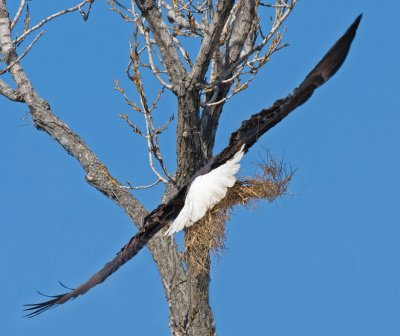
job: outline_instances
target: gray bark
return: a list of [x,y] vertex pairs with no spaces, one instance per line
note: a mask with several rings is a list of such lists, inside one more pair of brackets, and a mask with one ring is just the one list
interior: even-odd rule
[[[228,39],[227,49],[225,53],[218,62],[219,72],[225,72],[237,61],[246,43],[252,46],[255,40],[255,35],[252,29],[253,21],[256,14],[256,2],[253,0],[240,0],[238,3],[239,9],[238,14],[232,25],[232,27]],[[226,102],[221,102],[223,103],[210,107],[205,107],[202,114],[201,123],[201,133],[202,139],[207,139],[207,143],[206,148],[207,156],[211,156],[215,141],[216,134],[218,127],[218,122]],[[216,96],[215,101],[220,101],[228,94],[232,86],[232,82],[221,84],[215,89],[219,91]],[[213,92],[206,96],[206,101],[208,101],[214,93]],[[233,73],[228,73],[229,78]]]

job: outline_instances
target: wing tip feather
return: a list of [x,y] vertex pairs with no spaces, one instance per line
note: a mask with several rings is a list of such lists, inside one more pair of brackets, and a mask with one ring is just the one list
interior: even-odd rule
[[58,305],[59,305],[60,300],[64,298],[68,293],[57,295],[52,296],[43,294],[43,293],[38,292],[40,295],[52,298],[54,299],[34,304],[24,304],[24,307],[28,307],[23,310],[24,312],[28,312],[24,316],[24,317],[31,318],[35,317],[41,314],[46,311],[53,309]]

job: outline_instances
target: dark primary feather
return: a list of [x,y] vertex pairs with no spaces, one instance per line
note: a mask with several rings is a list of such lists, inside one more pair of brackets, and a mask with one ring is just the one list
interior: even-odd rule
[[[147,242],[163,227],[157,224],[159,223],[148,222],[145,230],[143,229],[136,234],[120,251],[113,260],[107,263],[100,271],[96,273],[87,281],[77,288],[69,292],[60,295],[50,296],[53,299],[36,304],[28,304],[24,305],[28,313],[25,317],[34,317],[58,305],[66,302],[71,299],[74,299],[80,295],[82,295],[95,286],[105,281],[109,276],[115,272],[124,264],[140,251]],[[156,210],[163,207],[165,205],[160,205]],[[150,215],[156,212],[154,211]]]
[[[333,46],[312,71],[308,74],[303,82],[290,94],[285,98],[277,100],[271,107],[253,115],[250,119],[243,121],[241,127],[235,132],[231,134],[229,145],[218,155],[223,158],[227,152],[236,151],[244,142],[247,150],[267,131],[277,124],[291,112],[298,107],[306,102],[311,96],[316,88],[322,85],[333,76],[343,63],[349,51],[352,42],[361,19],[362,15],[359,15],[352,25],[348,29],[345,33]],[[220,160],[216,160],[212,168],[219,165]]]
[[[246,152],[267,131],[278,123],[291,112],[310,98],[316,88],[322,85],[333,76],[343,63],[348,53],[361,19],[360,14],[346,32],[334,45],[317,65],[307,76],[303,82],[288,96],[275,102],[270,108],[263,110],[244,121],[239,129],[231,135],[229,145],[206,165],[201,170],[202,175],[222,165],[234,155],[244,143]],[[120,251],[113,260],[109,262],[98,272],[82,285],[71,291],[61,295],[51,296],[52,299],[41,303],[25,305],[28,317],[34,317],[48,310],[86,293],[90,289],[103,282],[142,249],[152,237],[177,216],[183,206],[187,188],[193,179],[192,177],[168,203],[159,206],[145,217],[143,226],[140,230]]]

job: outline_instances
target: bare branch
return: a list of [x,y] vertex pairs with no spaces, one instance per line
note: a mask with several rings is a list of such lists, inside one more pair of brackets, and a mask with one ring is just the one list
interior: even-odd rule
[[137,125],[130,121],[128,116],[124,114],[120,113],[119,117],[125,120],[125,121],[129,126],[132,130],[133,132],[139,135],[145,139],[148,137],[144,134],[143,133]]
[[151,137],[152,139],[150,128],[149,113],[145,112],[145,118],[147,137],[146,136],[147,141],[148,151],[149,160],[149,164],[151,168],[154,173],[163,183],[168,184],[168,181],[160,175],[154,165],[153,160],[153,149]]
[[246,40],[250,40],[249,44],[254,44],[254,39],[255,37],[252,33],[252,27],[254,26],[254,22],[256,18],[256,0],[242,0],[238,2],[238,7],[239,9],[236,17],[232,23],[226,43],[226,50],[223,61],[224,66],[226,67],[236,61],[242,51],[245,44]]
[[186,71],[179,57],[171,34],[170,34],[166,25],[162,18],[161,12],[153,0],[135,0],[135,2],[144,17],[148,23],[159,48],[174,90],[177,90],[177,86],[185,75]]
[[203,108],[204,107],[210,107],[217,106],[225,102],[233,96],[246,89],[251,81],[256,77],[253,74],[252,76],[245,81],[245,82],[234,87],[234,89],[228,94],[219,100],[215,101],[215,99],[217,95],[214,95],[212,99],[209,101],[201,104]]
[[[117,1],[113,0],[106,0],[110,7],[111,11],[113,11],[119,14],[120,16],[124,21],[133,23],[135,22],[135,18],[131,18],[129,15],[134,15],[133,11],[128,8]],[[117,4],[118,8],[116,6]]]
[[164,81],[162,77],[160,75],[161,71],[157,68],[154,62],[153,53],[153,49],[151,41],[149,31],[144,28],[143,23],[139,23],[137,24],[141,24],[144,34],[146,43],[146,47],[148,54],[150,65],[152,72],[154,75],[163,86],[170,90],[172,90],[172,85]]
[[[137,38],[138,32],[137,28],[134,33],[134,44],[130,43],[130,61],[128,69],[133,71],[132,75],[127,71],[128,76],[135,86],[140,98],[140,108],[136,103],[132,102],[123,89],[119,85],[117,80],[116,83],[116,90],[120,92],[129,106],[135,111],[140,113],[144,116],[145,122],[145,132],[141,131],[138,126],[131,122],[127,116],[122,114],[120,116],[126,121],[133,131],[143,137],[147,143],[149,165],[154,174],[157,176],[157,180],[161,181],[167,185],[169,182],[176,183],[172,177],[168,172],[164,163],[158,143],[158,135],[164,131],[173,118],[171,118],[162,126],[156,129],[154,123],[151,113],[156,107],[161,97],[163,90],[159,91],[155,100],[149,107],[145,93],[140,71],[140,52],[138,49],[139,43]],[[164,173],[168,177],[169,181],[162,176],[155,167],[153,159],[153,155],[159,163]]]
[[193,17],[190,21],[185,18],[177,8],[176,6],[171,6],[165,1],[161,1],[162,6],[167,9],[167,17],[169,21],[175,24],[178,29],[183,28],[187,28],[192,33],[196,35],[200,35],[207,30],[206,26],[202,23],[197,22]]
[[[246,62],[239,66],[235,73],[229,78],[219,81],[219,85],[224,85],[226,93],[216,101],[217,95],[214,94],[209,100],[202,103],[201,106],[206,107],[216,106],[225,102],[233,96],[247,89],[250,83],[255,77],[260,69],[268,62],[272,54],[280,50],[286,46],[286,44],[282,44],[283,34],[277,32],[270,45],[267,52],[261,56],[255,55],[252,60]],[[207,85],[205,88],[205,92],[212,90],[216,93],[222,91],[215,85]],[[233,89],[229,92],[228,88],[234,83]],[[247,75],[247,79],[243,80],[244,75]],[[240,54],[236,54],[237,58]]]
[[175,36],[172,36],[173,40],[176,46],[180,52],[182,56],[191,68],[193,67],[192,60],[191,62],[190,57],[189,55],[183,47],[181,43],[179,41]]
[[234,62],[232,64],[225,72],[225,74],[220,78],[224,78],[224,76],[228,75],[240,64],[244,61],[248,59],[251,55],[257,52],[262,50],[264,47],[271,39],[278,30],[289,15],[297,3],[298,0],[292,0],[290,4],[286,6],[282,7],[276,7],[277,13],[275,16],[274,22],[272,27],[269,33],[258,45],[254,47],[244,54]]
[[146,136],[149,153],[149,160],[150,166],[153,171],[162,182],[166,183],[166,181],[156,170],[153,163],[153,154],[161,166],[164,173],[172,184],[175,184],[175,180],[168,172],[163,160],[160,148],[158,144],[158,135],[165,131],[170,123],[173,119],[173,114],[164,125],[156,129],[154,123],[151,113],[156,107],[161,98],[161,96],[164,90],[159,91],[156,98],[149,108],[148,106],[140,73],[139,63],[140,53],[137,48],[138,48],[137,32],[136,30],[134,35],[135,41],[133,50],[130,43],[130,55],[132,67],[134,74],[133,76],[128,75],[135,85],[140,97],[142,108],[141,110],[145,117],[146,129]]
[[142,186],[132,186],[130,182],[129,181],[127,182],[128,186],[120,186],[121,188],[129,190],[137,190],[148,189],[156,185],[161,182],[163,181],[159,179],[156,180],[156,181],[148,185]]
[[208,68],[211,58],[211,57],[215,50],[216,45],[219,41],[222,31],[227,20],[234,3],[234,0],[219,0],[217,6],[217,10],[213,17],[211,24],[208,31],[203,39],[200,49],[199,54],[192,71],[190,75],[190,81],[193,83],[197,83],[202,80]]
[[[258,23],[256,8],[257,2],[253,0],[239,0],[231,11],[231,15],[224,28],[222,35],[219,49],[214,54],[212,68],[210,72],[210,80],[215,84],[204,87],[204,100],[201,104],[203,111],[201,119],[202,130],[202,139],[207,139],[207,152],[211,155],[214,144],[218,122],[223,108],[223,104],[231,97],[247,87],[252,78],[247,79],[243,85],[241,82],[241,78],[244,73],[245,66],[242,64],[235,69],[235,73],[222,80],[220,79],[221,75],[233,62],[237,60],[244,46],[248,45],[253,46],[256,38],[255,30]],[[233,90],[230,89],[233,84],[234,86]]]
[[79,11],[82,15],[85,20],[87,19],[89,12],[85,13],[82,11],[82,7],[87,4],[89,4],[89,10],[92,5],[93,1],[94,0],[85,0],[80,3],[74,6],[58,12],[51,15],[44,19],[34,26],[26,31],[20,36],[16,39],[15,38],[14,42],[16,45],[20,44],[26,37],[34,31],[35,31],[50,21],[58,17],[72,12]]
[[291,6],[287,4],[283,1],[278,1],[277,3],[273,4],[264,3],[260,1],[259,4],[261,6],[272,8],[287,8]]
[[[138,51],[138,55],[141,55],[142,49],[147,49],[149,64],[141,63],[142,66],[150,69],[153,74],[164,87],[170,90],[173,88],[171,84],[166,82],[162,77],[161,74],[169,74],[165,69],[161,70],[155,65],[154,54],[158,59],[159,57],[157,54],[154,45],[157,43],[150,36],[150,30],[145,26],[145,22],[138,13],[136,13],[134,4],[132,0],[131,1],[131,9],[125,6],[119,2],[115,0],[107,0],[111,10],[119,14],[122,19],[127,22],[135,23],[135,29],[134,33],[136,42],[137,40],[137,34],[140,33],[144,37],[145,43],[145,47]],[[127,70],[128,77],[132,78],[129,74],[131,63],[129,63]],[[130,44],[130,50],[132,50],[131,42]],[[164,61],[160,60],[162,66]]]
[[[123,97],[128,106],[130,106],[133,111],[139,112],[143,114],[143,112],[141,108],[135,103],[131,101],[129,97],[125,94],[125,90],[119,86],[119,82],[117,79],[115,82],[115,90],[119,92]],[[124,114],[123,116],[123,114],[119,116],[123,118],[124,119],[126,119]],[[129,78],[132,80],[133,80],[130,76]],[[134,128],[131,124],[130,126]]]
[[24,102],[23,98],[19,91],[12,88],[7,84],[4,81],[0,80],[0,94],[9,99],[16,102]]
[[10,29],[13,30],[13,29],[17,23],[21,15],[26,2],[26,0],[21,0],[19,7],[13,20],[11,24]]
[[15,64],[20,62],[27,54],[31,49],[33,46],[39,39],[44,33],[44,31],[41,31],[28,46],[23,53],[6,67],[5,69],[1,70],[0,71],[0,75],[1,75],[10,70],[10,68],[14,66]]

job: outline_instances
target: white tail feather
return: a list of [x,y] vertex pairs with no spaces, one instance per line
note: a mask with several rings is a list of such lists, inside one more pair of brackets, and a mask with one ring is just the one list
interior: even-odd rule
[[239,171],[240,167],[239,161],[241,160],[244,154],[244,144],[239,151],[232,158],[222,165],[204,175],[198,176],[191,184],[186,197],[184,206],[170,227],[165,233],[165,235],[171,235],[179,231],[183,230],[183,228],[191,226],[203,217],[209,209],[222,200],[226,196],[227,190],[235,184],[236,180],[235,174]]

